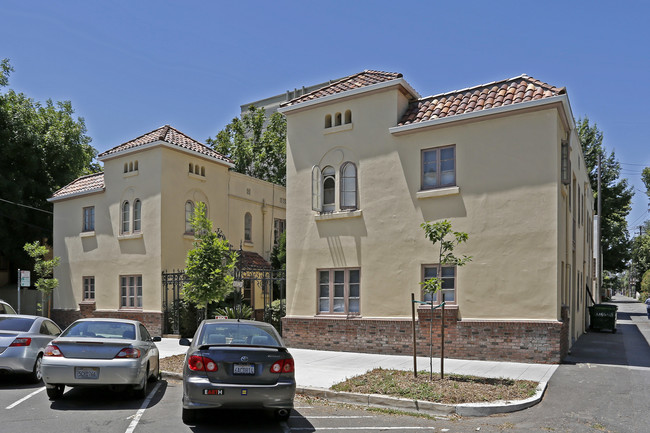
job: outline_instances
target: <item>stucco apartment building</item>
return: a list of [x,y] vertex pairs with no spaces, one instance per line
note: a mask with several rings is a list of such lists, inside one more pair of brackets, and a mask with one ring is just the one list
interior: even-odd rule
[[[194,239],[190,222],[196,204],[203,201],[215,229],[220,228],[233,247],[242,249],[247,258],[258,264],[268,261],[277,236],[285,227],[285,188],[280,186],[231,171],[232,161],[170,126],[164,126],[113,148],[97,156],[104,166],[103,172],[81,177],[55,193],[50,200],[54,205],[54,255],[61,257],[61,263],[54,273],[60,284],[54,292],[54,316],[62,325],[82,316],[135,318],[147,324],[155,335],[161,334],[163,315],[162,272],[184,269],[186,256]],[[255,309],[263,309],[263,294],[252,285],[244,287],[244,294]]]
[[[446,303],[445,353],[447,357],[558,363],[585,328],[588,320],[588,290],[593,278],[593,197],[566,89],[524,76],[422,98],[400,74],[367,70],[289,101],[278,110],[287,117],[287,314],[283,323],[283,337],[293,347],[400,354],[412,353],[411,292],[417,300],[427,300],[419,284],[431,275],[443,277],[443,289],[433,301]],[[454,230],[468,233],[470,239],[455,251],[473,258],[464,268],[437,264],[437,248],[426,239],[420,223],[449,219]],[[428,355],[430,307],[417,307],[417,342],[420,355]],[[434,347],[440,349],[440,309],[434,311]]]

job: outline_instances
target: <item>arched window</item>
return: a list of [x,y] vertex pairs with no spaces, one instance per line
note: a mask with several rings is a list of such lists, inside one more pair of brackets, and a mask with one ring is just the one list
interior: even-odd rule
[[193,164],[191,163],[189,163],[189,173],[193,173]]
[[121,230],[123,234],[129,233],[130,231],[130,205],[128,201],[124,201],[122,205],[121,213],[122,217],[122,226]]
[[341,167],[340,193],[341,209],[357,209],[357,172],[355,164],[351,162],[345,162]]
[[194,204],[193,202],[188,200],[185,204],[185,233],[190,234],[194,233],[191,222],[194,216]]
[[332,126],[332,116],[329,114],[328,113],[325,117],[325,128],[331,128]]
[[335,114],[335,126],[340,126],[342,123],[342,116],[340,112],[339,112]]
[[345,124],[349,124],[352,123],[352,117],[351,110],[346,110],[345,113]]
[[244,241],[248,242],[252,242],[252,216],[248,211],[245,215],[244,220]]
[[336,182],[335,180],[336,172],[334,168],[330,166],[328,166],[323,169],[322,174],[323,190],[323,211],[328,212],[333,212],[335,209],[335,196]]
[[124,163],[124,173],[127,173],[128,171],[128,163]]
[[201,168],[201,176],[205,177],[205,168],[203,165]]
[[129,172],[132,172],[133,170],[133,162],[130,162],[129,165]]
[[198,165],[199,164],[195,165],[194,169],[194,173],[198,175],[200,174],[200,169]]
[[137,159],[134,163],[134,170],[137,171],[138,171],[138,161]]
[[140,232],[141,230],[141,200],[137,198],[134,202],[133,209],[133,231],[136,232]]

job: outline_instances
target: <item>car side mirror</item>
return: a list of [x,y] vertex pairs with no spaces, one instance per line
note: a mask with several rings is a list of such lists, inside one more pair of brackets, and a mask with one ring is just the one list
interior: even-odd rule
[[157,337],[152,337],[152,341],[155,342],[161,342],[162,340],[163,339],[159,336],[155,336]]
[[190,340],[186,338],[181,338],[179,341],[179,345],[184,346],[190,346],[191,344]]

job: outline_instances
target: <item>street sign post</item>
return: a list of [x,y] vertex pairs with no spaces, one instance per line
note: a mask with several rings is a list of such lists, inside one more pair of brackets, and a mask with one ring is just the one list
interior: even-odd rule
[[30,287],[30,271],[27,271],[18,269],[18,276],[17,299],[17,311],[19,315],[21,312],[21,287]]

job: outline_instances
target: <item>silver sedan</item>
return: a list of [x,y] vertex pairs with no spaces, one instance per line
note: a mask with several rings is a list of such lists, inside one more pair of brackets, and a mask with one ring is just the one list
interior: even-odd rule
[[49,344],[51,340],[61,333],[61,329],[51,320],[38,316],[4,314],[0,316],[0,373],[29,373],[30,380],[36,383],[41,381],[41,364],[45,347]]
[[65,386],[77,387],[108,386],[116,390],[132,387],[137,398],[145,398],[147,394],[147,382],[156,380],[159,376],[159,352],[155,344],[160,338],[151,336],[144,326],[139,321],[116,319],[81,319],[72,324],[45,349],[42,367],[42,374],[48,396],[52,401],[63,396]]
[[192,342],[186,339],[180,339],[180,345],[190,345],[187,351],[183,373],[182,419],[185,424],[195,423],[197,410],[215,408],[260,409],[273,410],[277,419],[286,420],[293,406],[296,386],[294,370],[294,361],[275,329],[268,323],[243,320],[203,320],[196,332]]

